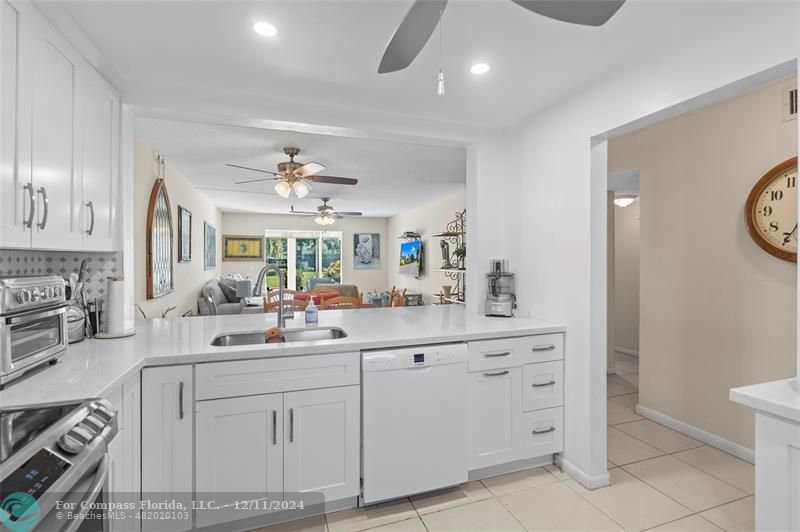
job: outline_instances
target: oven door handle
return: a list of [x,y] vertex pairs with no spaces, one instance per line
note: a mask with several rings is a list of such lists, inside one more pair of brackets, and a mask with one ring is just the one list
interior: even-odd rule
[[62,532],[74,532],[84,523],[84,519],[86,515],[102,490],[106,482],[109,464],[108,454],[106,453],[101,460],[96,472],[95,477],[86,493],[86,497],[82,500],[88,504],[80,504],[81,510],[67,526]]
[[6,323],[10,325],[17,324],[27,323],[35,321],[39,319],[50,317],[65,313],[67,310],[67,305],[65,304],[52,309],[44,311],[41,309],[34,310],[21,314],[8,317],[5,318]]

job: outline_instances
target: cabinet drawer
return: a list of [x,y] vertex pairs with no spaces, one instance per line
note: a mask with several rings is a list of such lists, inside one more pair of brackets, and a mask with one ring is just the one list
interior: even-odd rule
[[524,459],[556,453],[563,451],[563,407],[552,408],[523,413],[520,426],[519,443],[518,447],[520,454],[519,459]]
[[530,411],[561,406],[563,402],[563,361],[554,361],[527,365],[523,366],[523,411]]
[[273,393],[314,388],[324,388],[360,384],[360,352],[312,356],[303,356],[198,364],[195,369],[196,391],[196,400],[203,400],[219,398]]
[[469,371],[477,371],[489,369],[518,366],[525,364],[563,359],[563,334],[552,334],[470,342],[468,343],[469,357]]

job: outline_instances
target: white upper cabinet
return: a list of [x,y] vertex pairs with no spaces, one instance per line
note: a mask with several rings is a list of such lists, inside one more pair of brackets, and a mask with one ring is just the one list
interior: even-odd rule
[[31,3],[0,0],[2,32],[0,99],[2,118],[0,129],[0,247],[77,250],[115,250],[114,229],[119,159],[119,95],[38,11]]

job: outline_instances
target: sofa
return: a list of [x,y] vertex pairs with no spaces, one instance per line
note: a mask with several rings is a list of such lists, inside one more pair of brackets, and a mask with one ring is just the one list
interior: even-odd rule
[[241,299],[236,296],[236,281],[233,279],[224,279],[214,278],[207,282],[201,292],[201,296],[198,300],[198,310],[200,315],[219,315],[240,314],[245,305],[244,299]]

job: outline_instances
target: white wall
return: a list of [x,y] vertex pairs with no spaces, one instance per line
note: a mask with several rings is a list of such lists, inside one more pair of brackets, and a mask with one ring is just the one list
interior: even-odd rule
[[753,186],[766,171],[797,154],[797,123],[782,121],[781,111],[784,89],[794,86],[794,79],[772,83],[766,86],[615,139],[609,142],[609,170],[636,168],[640,170],[641,198],[641,317],[640,404],[752,449],[754,429],[752,410],[727,400],[730,388],[789,377],[795,372],[796,264],[775,258],[756,245],[748,234],[743,215],[744,204]]
[[[431,237],[433,233],[445,231],[448,223],[455,219],[456,213],[465,209],[465,193],[461,192],[431,203],[419,206],[394,216],[388,219],[389,251],[388,285],[403,289],[413,290],[422,293],[425,304],[438,300],[430,295],[440,292],[443,285],[454,285],[454,281],[450,280],[443,273],[432,270],[441,266],[440,238]],[[423,275],[419,280],[406,275],[400,275],[399,270],[400,240],[395,237],[407,231],[414,231],[422,236],[424,255],[424,264]],[[454,250],[451,243],[451,252]]]
[[615,354],[616,338],[615,323],[616,319],[615,310],[616,305],[615,272],[614,266],[615,262],[615,229],[614,192],[610,191],[607,194],[607,205],[608,215],[606,227],[609,236],[607,240],[607,258],[606,262],[607,272],[606,278],[608,291],[607,310],[607,368],[609,373],[615,373],[616,368],[615,361]]
[[[390,247],[398,241],[387,233],[388,218],[355,217],[338,220],[334,225],[329,226],[329,230],[342,232],[342,284],[355,284],[365,296],[369,291],[386,289],[388,285],[388,273],[391,266],[387,255]],[[316,224],[312,217],[301,217],[281,214],[223,213],[221,234],[242,235],[264,235],[265,230],[307,230],[318,231],[323,228]],[[353,238],[354,233],[380,233],[381,261],[381,268],[373,270],[354,270],[353,265],[353,257],[354,253]],[[239,273],[248,278],[255,279],[263,264],[259,262],[226,261],[222,263],[222,271],[224,275]]]
[[[610,263],[613,267],[614,284],[609,286],[609,291],[613,293],[613,345],[632,352],[639,352],[639,328],[640,320],[639,301],[640,297],[639,284],[640,224],[640,202],[636,201],[624,208],[612,204],[614,229],[613,236],[614,257]],[[613,169],[612,158],[613,152],[610,147],[609,158],[609,167]]]
[[[176,317],[191,309],[197,315],[197,300],[203,286],[208,280],[221,275],[221,245],[222,215],[209,201],[195,190],[190,182],[167,162],[165,180],[170,202],[173,226],[174,290],[165,296],[150,300],[146,299],[146,223],[150,194],[156,178],[153,148],[136,138],[134,158],[134,267],[135,277],[134,298],[149,318],[160,317],[163,311],[170,306],[177,306],[168,316]],[[192,211],[192,260],[187,263],[178,263],[178,205]],[[217,229],[217,267],[212,270],[204,271],[204,220]]]
[[[607,482],[606,459],[605,373],[606,359],[606,194],[607,186],[606,143],[598,135],[666,109],[797,57],[797,6],[791,3],[770,3],[768,8],[754,2],[740,18],[727,17],[696,40],[688,40],[617,74],[609,73],[607,82],[588,86],[530,118],[505,136],[506,167],[518,170],[505,173],[505,228],[521,245],[508,245],[508,251],[518,268],[518,295],[534,315],[565,322],[568,331],[565,367],[565,468],[586,485],[600,485]],[[477,171],[478,185],[471,188],[468,174],[468,207],[471,201],[470,193],[498,180],[496,173]],[[483,215],[494,199],[477,195],[478,227],[488,223],[491,217]],[[480,238],[476,256],[496,246],[491,238]]]

